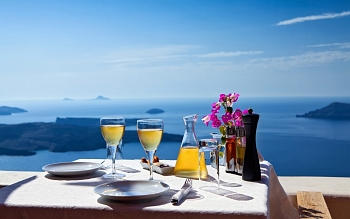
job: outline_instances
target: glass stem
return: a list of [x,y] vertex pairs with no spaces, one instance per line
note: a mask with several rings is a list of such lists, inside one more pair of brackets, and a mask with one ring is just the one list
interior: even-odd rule
[[148,151],[147,149],[146,153],[149,160],[149,164],[150,176],[149,180],[153,180],[153,159],[155,152],[154,150]]
[[220,173],[219,168],[220,168],[219,157],[220,148],[222,147],[218,146],[215,150],[216,156],[216,160],[217,174],[218,180],[217,178],[218,187],[220,187],[220,178],[219,174],[220,176],[219,171]]
[[116,174],[115,164],[116,154],[117,149],[116,151],[117,146],[109,146],[110,151],[112,156],[112,173],[113,175]]
[[106,144],[106,149],[107,147],[106,154],[106,160],[108,160],[108,157],[109,153],[110,153],[108,144]]

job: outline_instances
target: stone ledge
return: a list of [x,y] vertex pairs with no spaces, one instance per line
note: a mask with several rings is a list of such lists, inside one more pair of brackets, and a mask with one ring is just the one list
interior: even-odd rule
[[296,195],[297,191],[307,191],[322,192],[331,215],[333,219],[344,219],[349,217],[350,211],[350,191],[349,187],[350,183],[350,178],[340,177],[278,177],[281,184],[284,189],[295,207],[297,207]]

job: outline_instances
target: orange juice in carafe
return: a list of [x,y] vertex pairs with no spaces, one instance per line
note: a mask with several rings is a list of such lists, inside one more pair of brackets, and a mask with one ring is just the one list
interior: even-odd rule
[[183,117],[185,125],[185,131],[177,159],[173,174],[180,177],[199,179],[199,171],[200,173],[200,178],[207,178],[208,175],[204,157],[204,153],[202,151],[199,159],[199,146],[198,141],[195,134],[194,127],[196,121],[199,115],[195,114],[196,115],[191,115]]
[[[199,178],[199,170],[198,172],[199,165],[198,160],[199,162],[199,154],[198,156],[199,151],[198,147],[182,147],[179,152],[176,164],[174,170],[173,174],[176,176],[188,178],[192,178],[197,179]],[[208,175],[205,162],[204,156],[204,152],[201,152],[200,165],[200,174],[201,178],[207,178]]]

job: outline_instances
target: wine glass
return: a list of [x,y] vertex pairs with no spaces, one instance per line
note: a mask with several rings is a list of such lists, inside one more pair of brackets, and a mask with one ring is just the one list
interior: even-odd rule
[[164,126],[163,120],[161,119],[146,119],[142,120],[137,120],[137,131],[139,139],[146,153],[149,163],[150,176],[149,180],[153,180],[153,156],[154,156],[159,145],[162,137]]
[[[198,157],[199,165],[199,170],[200,168],[200,164],[201,152],[206,152],[206,151],[210,152],[214,152],[215,153],[216,161],[215,159],[216,164],[217,178],[217,183],[218,187],[220,186],[219,171],[219,163],[218,146],[218,141],[215,139],[203,139],[199,140],[199,159]],[[199,181],[200,179],[200,173],[199,175]]]
[[107,144],[109,149],[112,156],[112,172],[104,175],[104,178],[121,178],[125,177],[125,174],[119,173],[116,172],[115,159],[116,161],[117,148],[124,134],[125,128],[125,119],[122,117],[115,117],[113,118],[101,118],[100,121],[100,126],[103,137]]
[[[115,163],[116,169],[120,169],[123,165],[123,159],[122,148],[123,146],[122,139],[116,149]],[[101,169],[107,169],[111,168],[111,152],[108,146],[108,144],[106,144],[106,158],[100,163],[104,166],[101,167]]]

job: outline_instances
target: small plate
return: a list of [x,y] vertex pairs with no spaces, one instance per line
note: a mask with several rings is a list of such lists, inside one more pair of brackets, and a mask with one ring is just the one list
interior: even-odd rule
[[62,176],[66,176],[81,175],[87,174],[95,172],[100,168],[103,166],[99,163],[87,162],[62,162],[60,163],[56,163],[43,166],[42,169],[47,172],[51,174]]
[[[155,172],[164,175],[172,175],[174,170],[174,167],[164,163],[158,162],[154,162],[153,165],[153,172]],[[149,164],[147,163],[140,162],[140,163],[144,170],[145,169],[149,170]]]
[[100,185],[94,188],[94,192],[98,194],[102,197],[113,200],[124,201],[137,201],[147,199],[154,198],[159,196],[170,188],[169,185],[159,181],[147,180],[136,180],[134,181],[117,181]]

